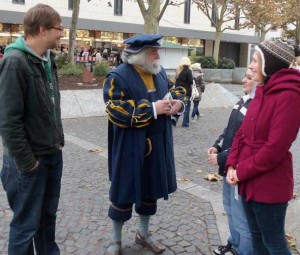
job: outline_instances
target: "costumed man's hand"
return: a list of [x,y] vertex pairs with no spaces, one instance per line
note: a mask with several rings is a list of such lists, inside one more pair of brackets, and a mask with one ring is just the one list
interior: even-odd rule
[[169,115],[173,115],[178,113],[181,109],[183,107],[183,103],[182,105],[181,101],[177,100],[171,100],[172,109],[171,110],[169,114]]
[[170,114],[170,113],[172,110],[172,105],[170,100],[159,100],[155,102],[155,106],[157,115],[166,114]]

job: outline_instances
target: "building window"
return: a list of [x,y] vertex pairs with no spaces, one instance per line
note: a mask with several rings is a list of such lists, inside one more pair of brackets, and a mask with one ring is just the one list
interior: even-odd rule
[[123,11],[123,0],[114,0],[114,15],[116,15],[121,16]]
[[23,4],[25,4],[25,0],[12,0],[12,3]]
[[190,20],[191,6],[191,0],[187,0],[184,5],[184,23],[186,24],[190,24]]
[[73,0],[68,0],[68,8],[69,10],[73,10]]

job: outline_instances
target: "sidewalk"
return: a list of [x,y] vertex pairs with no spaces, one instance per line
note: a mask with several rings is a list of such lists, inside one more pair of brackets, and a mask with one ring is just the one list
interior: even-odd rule
[[[102,89],[95,89],[91,90],[67,90],[61,91],[61,98],[62,118],[66,119],[71,118],[91,117],[100,116],[105,116],[105,105],[103,101],[103,93]],[[206,86],[205,92],[200,105],[201,108],[226,107],[230,107],[234,105],[238,100],[239,94],[230,92],[222,86],[216,83],[207,83]],[[239,89],[241,93],[242,89],[237,85],[231,85],[230,88]]]
[[[64,125],[66,136],[66,145],[64,149],[64,169],[62,189],[57,222],[57,240],[61,249],[61,254],[65,255],[69,254],[88,255],[104,254],[110,240],[111,228],[111,223],[107,216],[107,210],[109,205],[108,196],[109,183],[107,172],[107,156],[106,152],[107,144],[106,140],[107,124],[106,117],[98,117],[94,118],[81,118],[64,120]],[[174,129],[175,137],[175,143],[183,145],[175,148],[176,153],[178,178],[185,177],[192,180],[184,183],[179,182],[179,186],[186,191],[180,189],[171,196],[169,201],[159,200],[157,215],[150,221],[150,229],[168,248],[164,254],[210,254],[211,245],[220,245],[220,240],[212,204],[208,201],[195,193],[199,183],[204,182],[202,174],[195,172],[199,165],[198,154],[202,154],[196,144],[191,144],[179,140],[185,130],[181,128]],[[135,232],[138,228],[138,220],[135,213],[133,218],[126,224],[123,230],[123,255],[152,254],[148,249],[134,243]],[[1,185],[0,192],[0,254],[6,254],[6,250],[8,231],[8,225],[12,215],[6,201],[6,197]],[[210,191],[218,197],[219,183],[206,183],[214,186],[215,192]],[[96,147],[100,149],[100,153],[88,152]],[[187,149],[195,146],[195,153]],[[208,191],[208,187],[202,187],[202,191]]]
[[[223,211],[221,190],[222,182],[210,182],[204,179],[207,174],[217,172],[216,168],[210,167],[206,162],[206,152],[226,125],[231,109],[230,105],[223,107],[209,107],[200,111],[205,115],[197,122],[191,125],[189,129],[181,128],[180,124],[174,128],[174,148],[179,189],[167,201],[159,200],[157,215],[151,219],[150,229],[167,247],[164,255],[175,254],[198,254],[207,255],[211,254],[211,248],[225,242],[228,234],[227,221]],[[111,223],[107,216],[107,212],[109,204],[108,197],[109,184],[107,170],[107,119],[105,115],[96,117],[64,119],[63,123],[64,127],[66,143],[64,150],[64,168],[62,189],[57,221],[57,239],[62,255],[103,255],[110,241]],[[138,218],[135,213],[133,218],[125,224],[123,231],[123,255],[153,254],[148,250],[134,243],[134,238],[138,225]],[[5,193],[0,186],[0,254],[7,254],[6,250],[8,231],[8,225],[12,215],[6,201]],[[300,191],[300,140],[293,147],[295,166],[295,190]],[[88,151],[96,148],[100,149],[98,153]],[[0,147],[0,160],[2,160],[2,147]]]

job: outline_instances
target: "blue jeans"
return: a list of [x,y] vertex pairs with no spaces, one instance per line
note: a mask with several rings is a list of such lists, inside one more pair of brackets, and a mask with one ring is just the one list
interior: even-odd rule
[[193,119],[195,116],[196,114],[199,118],[200,114],[199,109],[198,110],[199,102],[201,101],[193,101],[193,110],[191,116]]
[[251,201],[246,202],[244,196],[242,199],[249,225],[250,230],[252,234],[253,248],[253,255],[292,255],[288,247],[287,242],[285,238],[285,230],[284,230],[286,210],[287,210],[288,203],[284,203],[270,204],[262,203]]
[[38,158],[39,166],[35,169],[29,172],[20,172],[17,168],[12,158],[7,156],[3,156],[3,167],[1,173],[1,179],[3,187],[7,194],[8,202],[13,213],[13,217],[10,225],[8,251],[9,255],[34,255],[33,241],[37,255],[59,255],[60,251],[55,241],[55,236],[56,214],[58,206],[60,194],[63,161],[62,160],[62,152],[60,149],[56,154],[44,156]]
[[188,127],[189,125],[189,118],[190,112],[191,102],[189,97],[185,98],[185,110],[183,118],[182,126],[184,127]]
[[235,187],[233,187],[226,182],[226,177],[223,177],[223,206],[228,218],[228,222],[230,233],[228,240],[233,246],[239,255],[253,255],[252,248],[252,241],[251,234],[249,229],[247,220],[243,206],[241,198],[238,194],[237,196],[238,200],[236,199],[235,194]]

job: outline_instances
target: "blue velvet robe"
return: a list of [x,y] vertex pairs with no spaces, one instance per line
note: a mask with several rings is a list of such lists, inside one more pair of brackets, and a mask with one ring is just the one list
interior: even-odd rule
[[168,195],[176,190],[177,186],[176,180],[173,145],[172,128],[170,116],[164,115],[160,115],[155,120],[153,114],[152,102],[161,99],[170,91],[174,99],[178,99],[183,100],[184,93],[181,89],[177,89],[172,88],[173,84],[168,79],[164,69],[158,74],[153,76],[156,91],[148,91],[141,77],[132,65],[126,64],[122,64],[116,69],[109,73],[105,82],[103,92],[109,121],[108,130],[108,145],[109,177],[111,182],[110,193],[110,198],[111,202],[119,204],[130,204],[135,203],[138,208],[143,200],[155,200],[161,198],[168,199]]

